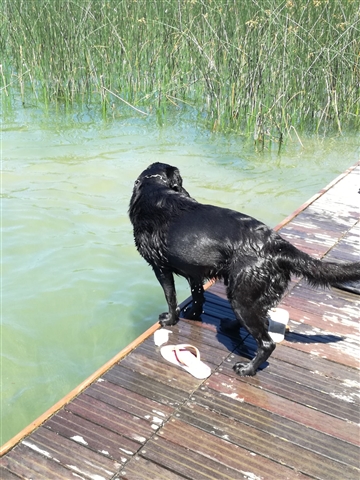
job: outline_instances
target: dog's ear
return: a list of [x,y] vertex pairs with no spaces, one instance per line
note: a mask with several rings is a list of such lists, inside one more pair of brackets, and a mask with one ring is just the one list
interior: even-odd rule
[[179,171],[176,167],[170,166],[169,165],[166,169],[166,173],[168,184],[168,186],[172,189],[176,191],[181,191],[182,189],[182,178]]

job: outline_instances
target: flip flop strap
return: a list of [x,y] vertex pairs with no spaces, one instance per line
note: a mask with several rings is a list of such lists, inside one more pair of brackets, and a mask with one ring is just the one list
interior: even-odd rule
[[191,352],[191,353],[195,352],[194,358],[195,356],[196,361],[200,361],[200,353],[198,349],[194,346],[189,344],[181,344],[175,346],[175,353],[176,357],[181,364],[188,366],[188,364],[181,359],[181,351],[182,351],[186,350]]

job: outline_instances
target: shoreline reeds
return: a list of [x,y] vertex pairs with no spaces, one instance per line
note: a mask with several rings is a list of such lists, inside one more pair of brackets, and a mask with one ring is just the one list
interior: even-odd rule
[[272,139],[280,144],[291,131],[324,132],[360,128],[360,6],[355,0],[340,1],[332,0],[263,0],[113,0],[3,0],[0,13],[2,26],[0,34],[1,62],[1,94],[6,95],[17,89],[24,104],[30,101],[46,106],[55,101],[69,105],[76,103],[99,105],[105,117],[121,106],[136,109],[138,115],[154,113],[161,119],[169,109],[194,108],[200,120],[214,131],[232,131],[253,136],[259,144]]

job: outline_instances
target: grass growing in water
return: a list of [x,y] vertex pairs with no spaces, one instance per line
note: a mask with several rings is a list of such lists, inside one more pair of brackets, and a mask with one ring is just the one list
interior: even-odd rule
[[265,138],[274,138],[281,143],[284,135],[301,130],[313,132],[359,128],[360,85],[359,6],[358,1],[314,0],[243,0],[2,0],[0,41],[3,63],[1,71],[2,93],[7,95],[15,83],[19,87],[24,102],[35,97],[39,103],[60,102],[69,105],[75,102],[91,103],[98,101],[105,115],[124,102],[147,114],[155,110],[160,121],[168,109],[190,104],[211,129],[253,134],[256,141],[263,142]]

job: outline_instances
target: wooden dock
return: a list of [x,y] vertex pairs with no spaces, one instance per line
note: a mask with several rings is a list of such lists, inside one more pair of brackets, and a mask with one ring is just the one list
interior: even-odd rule
[[[359,334],[360,296],[352,291],[312,289],[300,279],[294,279],[281,305],[290,312],[290,332],[270,357],[268,364],[253,378],[240,378],[231,368],[235,362],[254,355],[255,342],[244,330],[229,336],[219,332],[220,318],[233,318],[222,284],[218,282],[207,290],[203,322],[181,321],[171,329],[170,343],[191,343],[199,348],[202,358],[213,370],[207,380],[197,380],[181,369],[164,361],[153,341],[154,326],[16,437],[2,447],[0,478],[4,480],[33,479],[136,480],[181,480],[293,479],[356,480],[360,479],[360,421]],[[360,164],[344,173],[279,225],[282,235],[301,249],[315,256],[338,261],[358,261],[360,232],[359,209]]]

